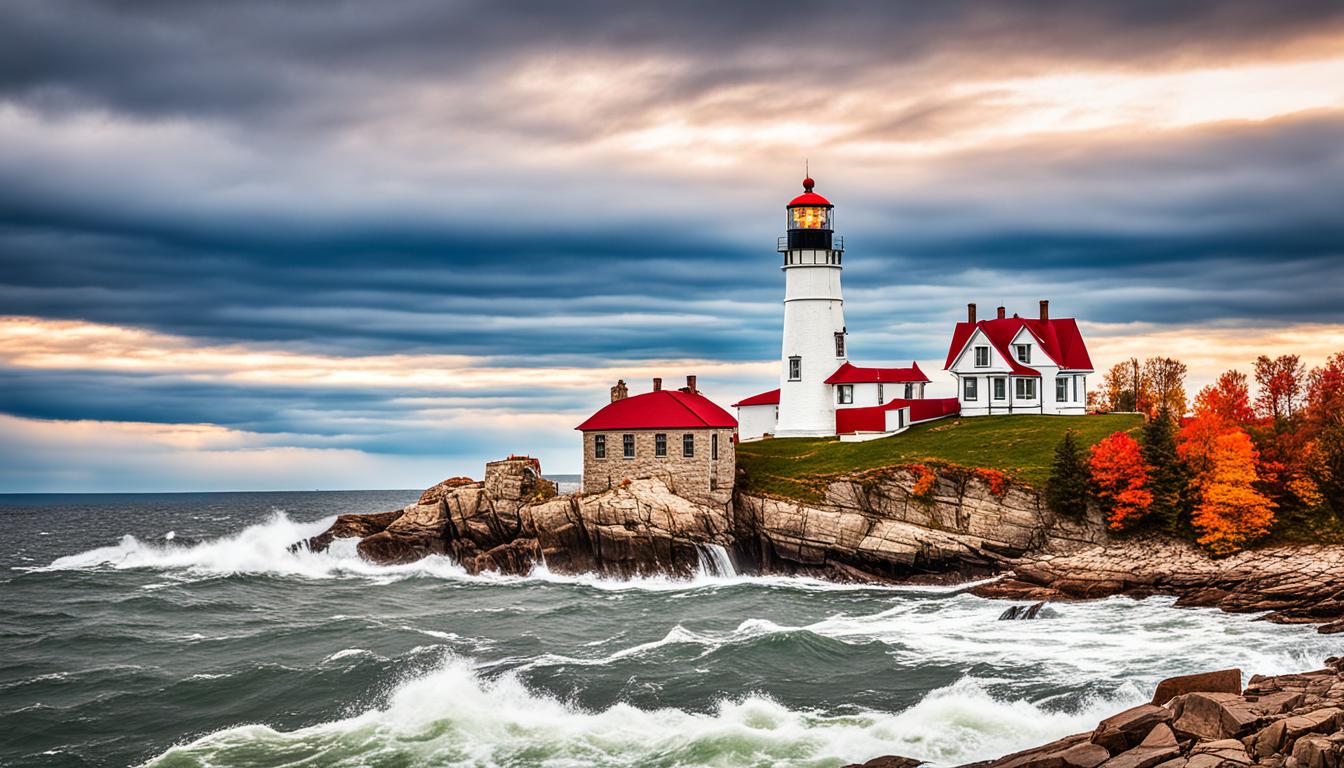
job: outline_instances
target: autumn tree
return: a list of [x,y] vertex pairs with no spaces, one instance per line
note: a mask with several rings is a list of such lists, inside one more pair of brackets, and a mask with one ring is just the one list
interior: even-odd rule
[[1109,527],[1114,530],[1132,529],[1143,521],[1151,507],[1152,497],[1146,486],[1148,479],[1148,469],[1143,460],[1138,443],[1125,432],[1116,432],[1092,447],[1089,462],[1093,489],[1099,506],[1107,515]]
[[1048,508],[1057,515],[1080,518],[1086,515],[1089,492],[1089,472],[1086,455],[1076,438],[1074,430],[1068,430],[1056,448],[1052,469],[1046,488],[1046,500]]
[[1186,413],[1187,407],[1187,397],[1184,385],[1187,369],[1186,365],[1172,358],[1156,357],[1144,361],[1142,377],[1147,386],[1149,398],[1146,408],[1139,407],[1150,414],[1155,414],[1164,409],[1178,417]]
[[1214,415],[1230,423],[1244,425],[1250,422],[1254,417],[1249,391],[1248,378],[1244,373],[1234,370],[1229,370],[1220,375],[1216,382],[1201,389],[1195,400],[1193,412],[1196,417]]
[[1148,489],[1151,495],[1150,516],[1167,530],[1173,532],[1180,530],[1186,518],[1189,478],[1184,464],[1177,451],[1175,417],[1164,408],[1144,425],[1142,436],[1142,457],[1148,468]]
[[1104,375],[1101,388],[1102,396],[1102,407],[1098,410],[1109,411],[1133,412],[1141,409],[1141,405],[1150,399],[1143,371],[1137,358],[1113,365]]
[[1192,517],[1192,522],[1199,534],[1198,541],[1212,553],[1222,555],[1234,552],[1267,533],[1274,519],[1274,505],[1254,487],[1256,480],[1256,453],[1248,433],[1238,428],[1231,428],[1214,437],[1206,458],[1205,471],[1196,479],[1200,497]]
[[1308,381],[1304,424],[1310,453],[1307,461],[1308,473],[1318,492],[1322,503],[1339,519],[1344,519],[1344,350],[1331,356],[1324,365],[1313,369]]
[[1255,377],[1259,389],[1255,402],[1256,411],[1260,416],[1277,421],[1291,419],[1300,405],[1306,390],[1306,369],[1297,355],[1281,355],[1273,359],[1263,355],[1257,358],[1255,365]]

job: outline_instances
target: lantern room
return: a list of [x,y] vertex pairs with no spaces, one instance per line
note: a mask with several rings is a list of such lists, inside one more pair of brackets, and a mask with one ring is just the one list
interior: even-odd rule
[[824,197],[813,191],[815,184],[814,180],[809,177],[803,180],[804,193],[794,198],[787,206],[787,248],[791,250],[796,249],[832,249],[833,215],[834,206]]

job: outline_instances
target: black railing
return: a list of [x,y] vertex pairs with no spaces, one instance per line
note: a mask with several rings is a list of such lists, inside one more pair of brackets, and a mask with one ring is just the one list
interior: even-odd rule
[[[843,236],[834,235],[829,249],[822,250],[844,251],[845,249]],[[782,253],[789,251],[789,238],[786,236],[782,236],[777,239],[777,252]]]

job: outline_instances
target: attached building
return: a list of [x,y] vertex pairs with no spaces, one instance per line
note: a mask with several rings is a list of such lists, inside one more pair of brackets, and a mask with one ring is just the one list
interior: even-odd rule
[[596,493],[633,479],[660,478],[677,494],[705,502],[725,503],[731,499],[735,468],[735,442],[738,424],[734,417],[696,390],[696,376],[687,376],[687,386],[679,390],[664,390],[659,379],[653,379],[653,391],[629,397],[623,380],[612,388],[611,402],[576,428],[584,434],[583,492]]
[[1054,415],[1080,415],[1086,412],[1087,376],[1095,372],[1083,339],[1074,318],[1049,318],[1049,302],[1041,300],[1038,318],[1007,317],[1003,307],[999,307],[993,320],[976,320],[976,304],[969,304],[967,320],[956,325],[944,368],[955,376],[961,416],[973,416],[1028,413]]

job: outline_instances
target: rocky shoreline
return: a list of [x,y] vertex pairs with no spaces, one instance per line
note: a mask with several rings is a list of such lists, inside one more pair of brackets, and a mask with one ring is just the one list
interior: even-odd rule
[[[1101,721],[1093,731],[1081,733],[994,760],[972,764],[976,768],[1237,768],[1254,765],[1270,768],[1339,768],[1344,765],[1344,659],[1330,658],[1325,669],[1273,677],[1253,676],[1243,690],[1240,670],[1232,669],[1168,679],[1158,685],[1151,703],[1131,708]],[[911,768],[920,764],[918,760],[896,756],[884,756],[846,768]]]

